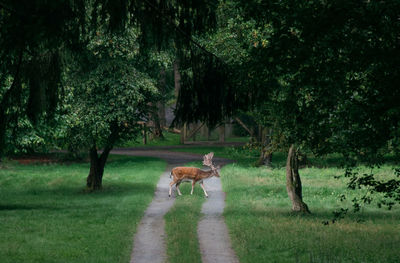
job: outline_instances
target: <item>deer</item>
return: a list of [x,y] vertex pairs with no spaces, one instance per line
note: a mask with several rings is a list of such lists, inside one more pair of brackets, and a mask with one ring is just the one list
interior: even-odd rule
[[198,168],[192,167],[177,167],[173,168],[170,174],[172,178],[169,189],[169,197],[171,197],[172,190],[172,186],[175,185],[179,196],[182,195],[179,189],[180,182],[191,181],[192,183],[191,196],[193,193],[194,187],[197,181],[202,188],[206,197],[208,197],[207,192],[204,187],[203,180],[209,178],[213,176],[220,177],[218,170],[220,166],[215,167],[212,162],[213,154],[215,153],[211,152],[208,154],[204,155],[203,160],[203,165],[207,166],[211,168],[211,170],[205,171]]

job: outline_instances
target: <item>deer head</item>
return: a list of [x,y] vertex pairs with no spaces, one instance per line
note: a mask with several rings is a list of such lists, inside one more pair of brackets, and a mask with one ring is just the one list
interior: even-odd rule
[[203,165],[207,166],[211,168],[211,170],[207,171],[202,170],[198,168],[192,167],[176,167],[172,169],[171,174],[171,178],[173,178],[170,184],[169,191],[169,196],[171,196],[172,190],[172,186],[175,185],[179,195],[181,195],[179,188],[179,184],[186,179],[192,181],[192,189],[191,193],[192,195],[195,183],[199,181],[202,188],[206,197],[209,197],[204,187],[203,183],[203,179],[209,178],[213,176],[220,177],[218,170],[220,168],[219,166],[215,167],[212,162],[212,160],[214,153],[212,152],[203,157]]
[[210,167],[216,177],[220,177],[218,170],[220,168],[219,166],[215,167],[212,162],[212,159],[214,155],[213,151],[208,154],[204,155],[203,160],[203,165],[208,166]]

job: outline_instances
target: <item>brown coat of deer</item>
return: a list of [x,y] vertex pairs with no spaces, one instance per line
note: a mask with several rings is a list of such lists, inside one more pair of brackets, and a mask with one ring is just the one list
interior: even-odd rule
[[220,177],[218,170],[220,167],[216,167],[212,164],[212,160],[214,153],[212,152],[203,157],[203,165],[208,166],[212,169],[208,171],[204,171],[198,168],[192,167],[177,167],[172,169],[171,173],[172,181],[170,184],[169,193],[169,198],[172,193],[172,186],[175,185],[178,193],[178,195],[182,195],[179,189],[180,183],[184,181],[192,181],[192,187],[191,194],[192,196],[195,183],[199,182],[203,190],[206,197],[209,197],[204,187],[203,180],[209,178],[213,176]]

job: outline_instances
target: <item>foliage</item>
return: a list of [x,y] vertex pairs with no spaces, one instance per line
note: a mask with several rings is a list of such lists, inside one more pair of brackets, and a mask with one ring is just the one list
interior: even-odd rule
[[[219,71],[223,82],[228,80],[228,84],[218,85],[223,91],[211,93],[212,99],[220,101],[219,105],[207,103],[207,99],[199,96],[185,96],[183,106],[187,105],[198,106],[194,100],[203,101],[203,105],[212,105],[212,107],[203,107],[204,112],[195,112],[198,119],[208,118],[207,108],[213,113],[221,111],[228,114],[240,110],[250,111],[260,124],[274,128],[274,141],[285,148],[294,143],[304,151],[310,151],[320,155],[337,152],[346,156],[346,164],[349,168],[359,162],[366,162],[372,165],[379,165],[389,144],[393,152],[399,152],[397,144],[400,124],[399,105],[395,103],[400,97],[398,86],[400,79],[397,32],[400,26],[396,12],[399,7],[399,1],[376,2],[342,1],[329,2],[325,1],[224,1],[219,7],[218,28],[215,34],[209,37],[210,43],[208,47],[226,63]],[[194,86],[185,86],[194,93],[201,91]],[[188,119],[196,119],[195,116],[182,115]],[[212,114],[213,122],[219,115]],[[366,180],[358,180],[361,184]],[[203,91],[203,97],[208,95]]]
[[[128,32],[135,28],[141,49],[166,46],[174,39],[178,49],[189,43],[192,33],[204,31],[215,24],[214,8],[216,0],[204,2],[194,1],[163,1],[149,0],[145,1],[129,0],[115,2],[106,0],[92,1],[83,0],[65,1],[52,1],[26,0],[17,2],[7,0],[0,3],[0,58],[2,62],[0,69],[0,155],[8,142],[5,134],[10,122],[27,115],[33,123],[43,114],[50,118],[56,109],[62,90],[60,86],[61,78],[69,66],[66,62],[69,54],[73,53],[77,56],[84,55],[87,46],[100,31],[112,34]],[[15,112],[15,107],[21,108]],[[107,48],[107,44],[101,44]],[[122,52],[121,56],[127,53]]]
[[29,154],[37,152],[47,152],[56,144],[60,134],[61,130],[55,123],[57,123],[57,120],[49,122],[44,119],[40,119],[34,126],[31,121],[25,116],[18,118],[17,123],[10,124],[10,129],[6,131],[5,137],[8,143],[3,150],[9,155],[14,155]]
[[66,126],[68,127],[66,137],[66,143],[73,148],[80,147],[90,147],[94,143],[100,147],[110,144],[111,146],[121,140],[134,138],[138,133],[140,126],[137,122],[145,120],[146,114],[148,107],[148,103],[157,92],[153,82],[146,75],[135,70],[135,68],[123,61],[114,59],[109,61],[102,61],[90,72],[76,77],[71,86],[66,86],[65,106],[68,113],[65,117]]

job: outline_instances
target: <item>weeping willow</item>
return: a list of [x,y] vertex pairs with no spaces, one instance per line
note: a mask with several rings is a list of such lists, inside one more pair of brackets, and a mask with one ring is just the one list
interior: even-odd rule
[[[20,1],[0,0],[0,9],[0,76],[0,157],[4,152],[4,146],[7,142],[5,136],[6,130],[13,126],[21,116],[28,116],[33,123],[43,115],[51,116],[55,109],[62,93],[62,77],[66,67],[64,57],[73,54],[77,56],[84,54],[86,46],[90,39],[98,33],[98,28],[107,28],[109,34],[123,34],[128,27],[136,27],[140,33],[140,45],[142,50],[152,47],[167,48],[173,43],[177,50],[186,49],[193,41],[191,36],[205,31],[215,26],[216,22],[215,12],[218,1],[214,0],[206,1],[186,1],[182,0],[170,1],[147,0],[143,1],[131,0],[112,1],[108,0],[68,0],[54,1],[24,0]],[[196,56],[192,56],[192,63],[196,61]],[[195,85],[209,84],[203,81]]]

